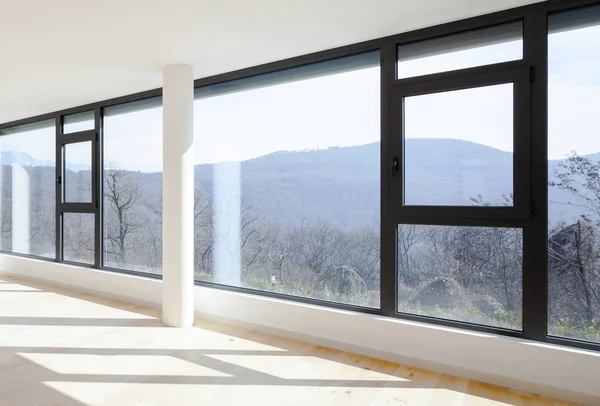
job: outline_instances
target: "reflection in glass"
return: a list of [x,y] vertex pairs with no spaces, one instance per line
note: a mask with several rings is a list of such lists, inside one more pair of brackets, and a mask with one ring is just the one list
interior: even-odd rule
[[54,258],[55,254],[55,135],[54,120],[0,130],[0,202],[1,228],[0,249],[5,251]]

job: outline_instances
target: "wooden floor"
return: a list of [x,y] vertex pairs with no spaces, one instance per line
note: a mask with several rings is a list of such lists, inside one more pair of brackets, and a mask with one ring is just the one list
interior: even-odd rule
[[102,405],[146,406],[153,405],[179,406],[190,405],[298,405],[307,406],[328,405],[424,405],[428,406],[539,405],[568,405],[564,403],[522,394],[511,390],[280,338],[244,329],[202,320],[195,321],[198,328],[183,330],[162,327],[155,310],[2,277],[0,281],[0,406],[61,405],[65,406]]

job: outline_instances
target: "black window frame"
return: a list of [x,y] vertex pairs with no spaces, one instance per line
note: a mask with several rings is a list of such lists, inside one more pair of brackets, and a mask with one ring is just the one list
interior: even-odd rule
[[[564,345],[600,351],[600,343],[548,336],[548,223],[547,155],[548,81],[547,51],[548,47],[548,18],[550,14],[600,4],[600,0],[549,0],[529,5],[373,40],[196,80],[193,85],[198,89],[239,79],[257,76],[370,51],[380,51],[381,121],[381,194],[380,198],[381,240],[381,309],[367,309],[354,306],[233,287],[195,282],[199,285],[284,299],[446,326],[511,336],[541,342]],[[529,202],[526,215],[523,203],[519,203],[519,211],[510,215],[488,212],[481,215],[474,213],[460,213],[452,209],[441,215],[425,210],[419,213],[397,212],[392,203],[393,180],[390,168],[394,152],[392,121],[394,114],[390,107],[395,87],[432,79],[449,80],[453,77],[487,71],[501,65],[518,67],[528,72],[530,100],[529,131],[529,156],[522,154],[529,162]],[[420,316],[400,314],[396,313],[396,234],[397,224],[405,222],[417,224],[449,225],[453,224],[522,227],[524,235],[523,248],[523,332],[518,332]],[[397,79],[397,46],[523,20],[523,59],[448,72],[437,73],[423,77]],[[57,258],[52,261],[62,262],[61,212],[82,210],[95,213],[95,264],[88,267],[160,279],[160,275],[103,267],[102,262],[103,244],[102,209],[102,121],[104,108],[141,100],[162,96],[161,88],[2,124],[0,130],[50,119],[57,119],[57,147],[62,129],[61,116],[93,110],[95,117],[95,146],[93,162],[93,206],[59,206],[57,197],[56,218]],[[57,176],[62,174],[61,158],[57,152]],[[32,256],[2,252],[6,254],[24,257]]]
[[[489,66],[456,71],[451,74],[433,75],[423,80],[398,81],[392,85],[390,106],[391,112],[390,134],[393,159],[390,165],[393,171],[392,202],[394,214],[401,216],[462,218],[466,217],[489,218],[528,218],[530,214],[530,167],[529,163],[530,127],[530,96],[529,69],[523,61],[518,61]],[[514,202],[514,206],[485,206],[419,205],[406,204],[404,186],[406,173],[404,169],[404,99],[408,97],[479,88],[513,83],[513,170],[512,177]]]
[[[98,229],[97,224],[100,217],[99,209],[101,197],[101,184],[102,170],[99,164],[98,157],[101,153],[100,138],[101,109],[96,107],[90,111],[94,111],[94,129],[68,133],[64,133],[64,119],[68,114],[57,114],[55,123],[56,135],[56,216],[55,224],[56,236],[55,244],[56,250],[56,261],[90,267],[99,267],[97,247],[98,239]],[[85,142],[90,142],[91,166],[91,197],[90,202],[72,202],[66,201],[65,192],[66,181],[65,176],[65,150],[66,146]],[[74,214],[76,213],[94,214],[94,259],[93,264],[88,264],[64,260],[64,214]],[[73,115],[86,114],[91,110],[78,109]]]

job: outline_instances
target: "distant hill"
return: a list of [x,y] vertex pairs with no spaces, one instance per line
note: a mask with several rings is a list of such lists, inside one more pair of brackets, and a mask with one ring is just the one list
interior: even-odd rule
[[471,198],[476,198],[479,194],[488,202],[502,202],[502,195],[511,195],[513,182],[512,173],[512,154],[482,145],[466,141],[449,139],[407,139],[405,143],[405,203],[413,205],[473,205]]
[[[4,151],[0,153],[0,160],[3,165],[10,165],[33,166],[55,166],[54,161],[42,160],[36,160],[26,153],[15,151]],[[70,163],[69,168],[76,171],[84,170],[88,170],[90,169],[89,165],[76,164]]]
[[[291,225],[300,225],[303,221],[308,222],[326,220],[342,228],[370,226],[377,225],[379,221],[379,144],[370,144],[363,146],[301,152],[278,152],[247,161],[241,162],[242,192],[245,206],[260,212],[271,220]],[[213,170],[216,165],[198,165],[195,169],[196,184],[209,192],[213,190]],[[236,164],[228,163],[218,165],[222,167]]]
[[46,166],[54,166],[54,162],[37,160],[32,157],[26,153],[14,151],[4,151],[0,153],[0,159],[3,165],[15,165]]
[[[277,152],[239,163],[204,164],[195,166],[195,184],[210,196],[213,192],[214,177],[230,170],[230,177],[240,176],[244,207],[282,225],[292,226],[324,220],[340,228],[377,227],[379,222],[380,178],[379,142],[360,146],[332,148],[322,150]],[[410,139],[405,142],[406,159],[405,166],[405,181],[406,203],[430,205],[472,205],[470,198],[482,195],[485,201],[498,202],[512,191],[512,154],[472,142],[448,139]],[[141,202],[151,202],[156,205],[161,199],[160,194],[162,177],[160,173],[130,172],[131,176],[140,186]],[[550,203],[550,221],[573,220],[581,210],[564,204],[573,199],[570,195],[562,191],[550,188],[549,201],[563,204]],[[9,151],[1,152],[2,165],[15,164],[37,166],[54,166],[53,162],[36,161],[27,154]],[[549,161],[550,178],[560,161]],[[594,160],[600,160],[600,153],[589,156]]]
[[[370,226],[377,226],[379,221],[380,143],[372,143],[367,145],[310,151],[278,152],[241,163],[242,192],[246,205],[263,213],[266,217],[279,222],[298,225],[305,221],[327,220],[340,228]],[[500,202],[512,192],[512,182],[513,154],[467,141],[448,139],[407,139],[405,143],[406,158],[405,167],[405,191],[407,204],[440,205],[474,205],[471,199],[481,195],[487,202]],[[551,222],[562,220],[570,221],[579,215],[581,209],[563,204],[549,204]],[[195,172],[196,184],[209,192],[213,190],[213,180],[214,164],[196,165]],[[551,188],[549,192],[550,201],[566,203],[573,199],[568,193]],[[552,180],[555,169],[560,161],[549,161],[549,172]],[[595,160],[600,160],[600,154],[589,156]],[[215,165],[235,165],[235,162]]]

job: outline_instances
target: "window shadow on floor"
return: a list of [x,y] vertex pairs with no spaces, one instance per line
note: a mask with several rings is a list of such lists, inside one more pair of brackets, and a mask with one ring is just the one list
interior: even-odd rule
[[[263,387],[301,387],[340,388],[350,391],[362,388],[373,388],[398,390],[397,396],[402,398],[402,390],[420,388],[435,391],[443,390],[467,393],[473,389],[468,381],[459,378],[449,379],[434,373],[407,368],[382,361],[379,366],[370,359],[351,361],[355,356],[343,353],[333,353],[328,357],[319,351],[252,350],[192,349],[179,350],[169,349],[80,348],[46,347],[0,347],[0,362],[11,360],[17,364],[22,374],[22,380],[15,375],[0,388],[0,395],[4,399],[14,399],[14,404],[35,404],[43,395],[60,405],[83,405],[75,400],[60,398],[66,396],[59,393],[54,393],[44,382],[161,385],[225,386],[238,387],[256,386]],[[105,359],[122,356],[169,356],[198,365],[228,376],[195,376],[171,374],[158,375],[122,374],[117,371],[113,374],[57,373],[24,357],[23,354],[84,355],[93,355]],[[250,356],[277,357],[275,361],[285,370],[285,357],[315,357],[374,371],[388,376],[384,379],[342,379],[286,378],[243,366],[234,362],[224,361],[214,357],[219,355],[242,357]],[[507,405],[520,405],[523,401],[515,402],[508,398],[508,389],[491,387],[484,391],[478,384],[477,397],[500,402]],[[360,376],[346,370],[343,375]],[[268,341],[262,344],[271,345]]]
[[[512,400],[508,389],[473,383],[465,379],[456,378],[376,359],[361,356],[197,318],[194,331],[168,329],[176,335],[200,334],[187,344],[187,348],[109,348],[54,346],[0,346],[0,381],[4,382],[0,390],[0,399],[14,405],[53,404],[80,406],[85,405],[49,387],[46,383],[87,383],[161,385],[191,385],[201,387],[299,387],[330,388],[334,391],[340,388],[348,392],[361,388],[375,388],[397,390],[398,397],[402,398],[404,389],[428,389],[434,391],[442,390],[471,394],[479,398],[497,401],[507,405],[521,405],[523,400]],[[33,362],[27,354],[57,356],[60,363],[70,355],[91,355],[99,363],[120,357],[156,357],[159,364],[161,357],[169,357],[194,364],[215,373],[201,376],[161,373],[160,368],[146,374],[128,374],[118,370],[109,374],[56,372],[47,365]],[[158,312],[152,309],[140,308],[140,318],[93,318],[0,316],[0,330],[4,326],[56,326],[73,327],[77,326],[134,327],[127,333],[136,338],[136,328],[156,327],[159,335],[165,329],[157,318],[147,317]],[[120,309],[120,304],[85,294],[78,294],[18,281],[17,284],[44,289],[63,295]],[[86,364],[73,364],[72,357],[67,363],[77,370],[86,371]],[[289,370],[290,365],[298,365],[298,358],[305,367],[300,371]],[[136,313],[138,308],[124,303],[125,311]],[[261,357],[259,363],[246,363],[253,357]],[[327,367],[326,377],[318,370]],[[149,329],[139,337],[147,338]],[[152,341],[145,340],[146,345],[151,345]]]

